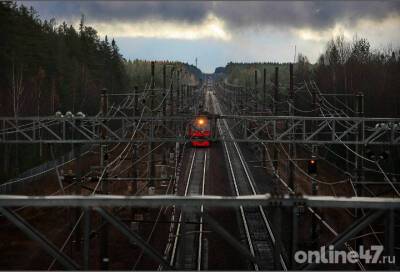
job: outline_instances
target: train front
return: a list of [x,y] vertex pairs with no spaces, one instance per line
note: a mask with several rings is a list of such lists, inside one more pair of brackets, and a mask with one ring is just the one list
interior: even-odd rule
[[194,119],[189,127],[188,137],[189,135],[191,142],[191,143],[193,147],[209,147],[210,145],[210,141],[204,139],[208,139],[211,135],[210,130],[210,125],[208,117],[203,115],[200,115]]

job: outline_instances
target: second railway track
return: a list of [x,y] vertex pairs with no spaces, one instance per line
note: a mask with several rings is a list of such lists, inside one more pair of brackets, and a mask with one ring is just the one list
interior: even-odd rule
[[[288,270],[282,255],[279,255],[279,263],[275,263],[274,256],[275,238],[270,224],[263,208],[260,206],[257,208],[252,208],[240,207],[239,213],[243,226],[246,242],[251,254],[257,258],[258,262],[252,264],[252,269],[259,270],[271,270],[275,269],[282,270]],[[253,195],[257,193],[249,170],[239,147],[236,142],[225,142],[223,143],[228,164],[229,173],[232,180],[236,195]],[[223,135],[233,138],[233,136],[226,121],[219,120],[217,124],[218,132]],[[215,113],[222,114],[222,111],[218,101],[214,94],[210,94],[212,98],[212,101]]]
[[[175,238],[170,259],[170,265],[185,270],[200,270],[204,269],[203,258],[203,218],[202,220],[203,207],[202,206],[197,210],[181,211],[175,234]],[[208,153],[209,153],[208,149],[192,149],[192,154],[184,192],[184,196],[193,195],[204,195],[205,184],[206,180],[206,173]]]

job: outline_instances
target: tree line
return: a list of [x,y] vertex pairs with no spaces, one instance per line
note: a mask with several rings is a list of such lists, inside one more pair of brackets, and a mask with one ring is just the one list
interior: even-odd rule
[[[170,61],[167,60],[163,61],[155,61],[155,74],[154,79],[156,88],[161,88],[163,85],[163,66],[166,65],[166,80],[167,87],[168,89],[171,77],[172,75],[174,80],[176,80],[176,72],[180,70],[180,76],[181,82],[185,81],[189,84],[194,85],[198,85],[199,81],[202,77],[202,72],[196,67],[187,63],[176,61]],[[135,59],[125,61],[125,66],[128,76],[131,88],[138,87],[136,88],[142,89],[146,87],[146,85],[149,86],[151,78],[151,61],[145,60]]]
[[[315,80],[322,92],[356,94],[360,92],[364,94],[366,116],[389,117],[400,117],[400,49],[395,49],[391,46],[387,46],[386,49],[373,49],[368,39],[355,37],[352,41],[347,41],[342,34],[328,41],[324,53],[320,55],[316,63],[311,65],[306,55],[299,53],[294,68],[295,83],[302,83],[309,80]],[[275,67],[279,67],[279,83],[281,87],[280,92],[287,93],[289,78],[289,63],[264,62],[248,63],[234,63],[230,62],[224,67],[218,67],[217,72],[224,73],[228,81],[233,84],[254,87],[255,79],[254,71],[258,70],[258,84],[261,85],[263,69],[267,69],[267,82],[272,82],[274,75]]]
[[331,39],[326,45],[325,52],[320,55],[316,64],[311,65],[306,56],[299,54],[296,69],[296,77],[297,81],[312,79],[316,81],[320,89],[326,92],[337,93],[346,93],[355,94],[362,92],[365,98],[365,112],[367,116],[372,116],[391,117],[400,116],[400,49],[394,49],[391,45],[384,49],[373,49],[369,41],[364,38],[355,38],[350,42],[341,35]]
[[[274,80],[275,74],[275,67],[279,68],[278,74],[279,76],[279,85],[287,86],[289,83],[289,63],[265,62],[243,63],[237,63],[229,62],[224,69],[219,68],[218,71],[221,71],[225,73],[228,81],[233,84],[238,85],[246,86],[252,89],[255,85],[255,71],[257,71],[257,86],[261,87],[263,83],[263,72],[266,68],[266,81],[267,85],[271,85]],[[281,91],[287,93],[286,88],[282,88]]]
[[[115,40],[107,37],[101,38],[93,27],[86,25],[83,14],[78,27],[63,22],[58,24],[55,19],[47,20],[42,20],[34,8],[8,1],[0,1],[0,116],[35,116],[54,115],[56,111],[76,113],[80,111],[88,115],[95,115],[99,112],[100,90],[105,87],[111,92],[122,92],[132,90],[135,85],[142,89],[146,82],[150,82],[151,76],[150,62],[141,60],[132,61],[124,59],[120,52]],[[0,159],[1,167],[0,176],[6,179],[16,175],[20,172],[51,158],[48,146],[28,145],[0,145],[0,151],[3,155]],[[179,62],[166,62],[181,67],[195,84],[201,76],[201,71],[193,66]],[[162,73],[158,64],[163,62],[156,62],[157,85],[159,86]],[[19,154],[18,149],[27,151],[23,156]],[[68,151],[69,147],[62,151]]]
[[[370,43],[367,39],[354,37],[353,41],[347,41],[341,34],[327,42],[325,52],[319,56],[318,61],[313,65],[310,64],[307,57],[301,54],[298,57],[297,63],[295,67],[296,81],[300,81],[314,79],[318,85],[321,91],[329,93],[350,94],[354,95],[360,93],[364,93],[364,115],[368,117],[400,117],[400,48],[396,49],[389,45],[384,49],[377,49],[372,48]],[[400,157],[399,147],[395,146],[383,147],[373,147],[367,146],[372,152],[378,154],[384,152],[390,152],[389,159],[379,162],[386,172],[399,172],[399,166],[398,162]],[[354,161],[354,156],[350,153],[342,146],[336,146],[331,148],[342,157],[348,155],[351,161]],[[335,96],[354,110],[356,102],[354,98]],[[346,165],[343,160],[339,160],[332,152],[326,155],[345,170]],[[367,179],[381,179],[383,175],[369,172]],[[305,100],[298,99],[298,107],[305,108]],[[345,109],[349,115],[355,115],[355,113]],[[389,173],[389,179],[394,179]],[[344,108],[340,104],[339,108]]]
[[95,29],[85,24],[85,19],[83,14],[78,29],[64,22],[56,26],[55,19],[42,21],[35,10],[12,2],[0,2],[0,32],[2,38],[0,44],[0,70],[1,111],[1,115],[40,115],[53,114],[57,110],[83,111],[94,114],[98,109],[97,104],[93,99],[98,96],[101,88],[106,87],[112,91],[123,88],[128,84],[127,74],[124,68],[124,61],[114,40],[109,41],[107,37],[100,39]]

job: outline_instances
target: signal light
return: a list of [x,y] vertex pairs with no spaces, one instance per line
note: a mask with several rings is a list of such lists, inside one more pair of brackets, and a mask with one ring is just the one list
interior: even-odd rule
[[386,160],[387,159],[389,155],[389,151],[385,151],[383,152],[378,156],[379,160]]
[[375,160],[376,159],[376,155],[375,154],[371,149],[367,149],[366,152],[367,159],[368,158],[372,160]]
[[317,164],[316,160],[312,159],[310,160],[308,160],[308,174],[316,174],[317,172]]
[[387,150],[379,154],[375,154],[371,149],[367,149],[365,155],[366,153],[366,157],[371,160],[378,161],[389,159],[388,158],[391,153]]

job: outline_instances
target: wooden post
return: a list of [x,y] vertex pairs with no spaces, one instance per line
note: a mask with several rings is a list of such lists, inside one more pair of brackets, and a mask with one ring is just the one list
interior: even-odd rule
[[[363,186],[362,182],[364,181],[364,160],[361,158],[364,157],[365,151],[365,146],[359,143],[363,141],[364,123],[361,123],[358,125],[356,139],[357,143],[354,148],[356,148],[355,153],[361,156],[355,156],[355,161],[356,175],[355,173],[356,181],[356,188],[357,196],[361,197],[363,194]],[[356,111],[357,117],[364,117],[364,97],[363,93],[359,92],[356,96]],[[362,211],[357,208],[355,212],[358,219],[362,216]],[[356,248],[363,244],[362,238],[356,240]]]
[[[273,113],[275,117],[277,114],[277,109],[278,103],[277,105],[278,100],[279,82],[279,67],[275,67],[275,69],[274,92]],[[277,144],[274,144],[273,163],[275,169],[278,173],[278,149],[276,145]],[[275,134],[274,137],[276,136]]]
[[266,107],[266,68],[264,68],[263,71],[263,111],[265,111]]
[[255,98],[254,111],[257,112],[258,108],[258,72],[259,71],[255,70],[254,77],[255,77],[254,80],[254,90]]
[[170,104],[169,102],[170,108],[170,116],[173,116],[174,114],[174,104],[173,95],[174,83],[173,85],[174,80],[173,79],[174,68],[175,67],[171,68],[170,81],[171,79],[170,92],[170,97],[169,95]]
[[[290,63],[289,70],[290,73],[289,78],[289,115],[292,116],[294,115],[294,109],[293,105],[294,101],[294,97],[293,78],[293,65],[294,64]],[[295,190],[294,185],[294,175],[293,171],[294,167],[293,166],[293,162],[290,160],[288,162],[289,166],[289,187],[293,190]],[[293,140],[289,144],[289,153],[290,159],[294,158],[294,144],[292,143],[294,139],[294,131],[293,129],[290,133],[290,139]],[[291,127],[293,125],[293,121],[289,121],[287,126]]]
[[[295,207],[289,209],[290,216],[288,222],[289,233],[291,233],[293,241],[288,245],[290,254],[290,258],[289,258],[292,269],[293,269],[295,265],[293,257],[296,249],[297,237],[297,217]],[[290,139],[292,140],[288,145],[289,150],[288,171],[289,186],[295,193],[296,189],[294,183],[294,167],[293,160],[295,156],[294,150],[296,146],[292,143],[294,139],[294,130],[290,130]],[[292,116],[294,115],[294,106],[293,108],[294,100],[293,75],[293,65],[291,62],[289,65],[289,115]],[[293,124],[293,121],[289,121],[287,125],[291,128]]]
[[[149,146],[149,150],[150,154],[149,157],[149,163],[148,167],[149,171],[148,176],[150,180],[149,181],[149,186],[147,187],[154,187],[154,182],[152,179],[154,176],[155,171],[154,162],[154,155],[153,148],[154,150],[154,145],[153,141],[150,141]],[[153,108],[154,106],[154,99],[155,79],[155,63],[153,60],[151,63],[151,104],[150,102],[151,106],[150,105],[151,111],[151,116],[154,116]],[[153,121],[150,125],[150,137],[153,138],[154,136],[154,125]]]
[[177,92],[176,103],[177,101],[176,106],[176,112],[179,112],[180,110],[180,87],[181,89],[180,80],[181,70],[178,70],[177,73]]
[[[318,236],[317,231],[317,220],[316,216],[312,213],[311,224],[311,238],[312,246],[315,250],[318,246],[317,243]],[[318,184],[316,180],[317,174],[315,174],[317,173],[311,174],[311,191],[313,196],[319,195],[318,194]],[[317,101],[317,94],[315,90],[313,90],[312,95],[312,101],[313,115],[316,116],[317,114],[317,110],[318,106]],[[316,156],[316,146],[312,145],[312,158],[313,160]],[[312,131],[316,131],[316,121],[311,121]],[[318,211],[316,208],[315,210],[316,214]]]
[[167,102],[166,95],[166,66],[164,63],[163,68],[163,88],[162,99],[164,99],[162,113],[163,117],[167,116],[166,115],[166,103],[167,105],[166,100]]
[[[163,92],[162,97],[163,103],[162,113],[163,117],[166,117],[166,106],[167,102],[166,95],[166,66],[164,63],[163,68]],[[163,158],[163,163],[165,166],[166,160],[166,150],[164,147]],[[166,121],[164,121],[163,124],[162,134],[165,135],[166,133],[165,127],[166,125]]]
[[[101,223],[103,226],[100,233],[100,241],[101,245],[100,252],[100,256],[101,270],[108,270],[109,261],[108,254],[108,225],[103,217],[101,219]],[[108,180],[107,182],[108,174],[107,172],[108,158],[107,144],[101,144],[101,148],[100,152],[101,156],[100,160],[101,168],[104,172],[103,178],[101,182],[101,190],[103,194],[108,194]],[[102,117],[107,116],[108,108],[107,89],[102,89],[101,94],[101,103],[102,111],[101,113]],[[107,131],[103,126],[101,134],[101,137],[103,140],[107,138]]]

